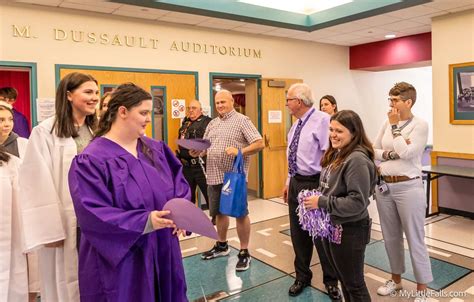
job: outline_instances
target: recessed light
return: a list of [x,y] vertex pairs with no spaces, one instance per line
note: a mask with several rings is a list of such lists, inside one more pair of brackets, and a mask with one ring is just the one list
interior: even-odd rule
[[389,35],[385,35],[386,40],[387,39],[391,39],[396,37],[396,35],[394,34],[387,34]]

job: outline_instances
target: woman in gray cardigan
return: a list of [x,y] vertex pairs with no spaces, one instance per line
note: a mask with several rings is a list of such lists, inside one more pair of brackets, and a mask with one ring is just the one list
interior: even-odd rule
[[370,297],[364,278],[364,258],[366,245],[370,240],[370,230],[371,222],[367,208],[369,204],[369,197],[373,194],[376,181],[376,168],[374,162],[374,152],[371,144],[367,137],[360,117],[354,112],[350,110],[344,110],[332,115],[330,125],[330,147],[325,153],[321,163],[323,168],[320,180],[320,189],[321,195],[308,197],[304,200],[305,209],[321,208],[326,210],[330,215],[332,224],[343,230],[340,243],[335,243],[323,238],[323,245],[328,258],[335,269],[342,286],[345,301],[371,301]]

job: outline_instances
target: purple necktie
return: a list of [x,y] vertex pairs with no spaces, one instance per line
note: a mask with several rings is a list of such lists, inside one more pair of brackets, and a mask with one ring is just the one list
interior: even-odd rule
[[295,176],[297,172],[297,152],[299,139],[303,125],[303,121],[300,119],[294,133],[294,135],[289,148],[288,165],[289,163],[289,173],[291,177]]

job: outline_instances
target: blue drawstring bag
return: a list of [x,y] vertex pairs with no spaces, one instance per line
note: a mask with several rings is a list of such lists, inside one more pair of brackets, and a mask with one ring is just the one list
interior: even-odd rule
[[247,211],[247,186],[246,177],[244,169],[244,160],[240,149],[237,156],[234,160],[232,171],[225,173],[221,193],[219,210],[221,214],[237,218],[245,215]]

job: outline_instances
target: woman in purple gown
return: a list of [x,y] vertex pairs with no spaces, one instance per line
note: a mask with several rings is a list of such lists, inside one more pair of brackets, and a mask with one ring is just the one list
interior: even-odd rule
[[112,95],[108,110],[101,119],[96,137],[81,154],[74,159],[69,174],[69,184],[79,225],[82,231],[79,255],[79,284],[81,301],[186,301],[186,286],[181,254],[175,226],[171,220],[164,218],[170,212],[161,210],[165,203],[172,198],[190,198],[190,189],[182,174],[182,166],[171,151],[164,143],[144,137],[146,125],[151,122],[152,98],[150,94],[134,84],[123,84],[118,87]]

